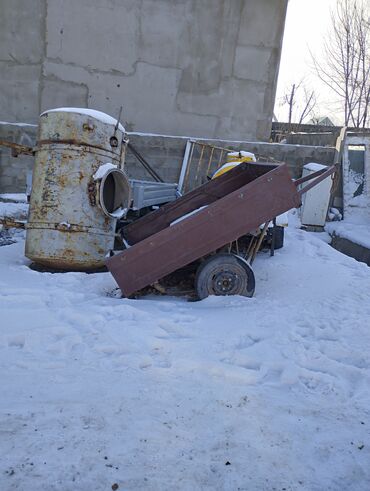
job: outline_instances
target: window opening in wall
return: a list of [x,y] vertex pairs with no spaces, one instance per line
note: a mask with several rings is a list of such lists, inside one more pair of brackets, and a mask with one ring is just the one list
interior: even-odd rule
[[348,164],[349,181],[351,185],[351,193],[353,197],[361,196],[364,192],[365,174],[365,155],[366,145],[348,145],[348,154],[349,166]]

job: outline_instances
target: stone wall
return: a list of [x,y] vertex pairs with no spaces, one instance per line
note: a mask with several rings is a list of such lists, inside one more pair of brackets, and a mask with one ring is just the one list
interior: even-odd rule
[[94,108],[115,116],[123,105],[123,117],[127,130],[213,138],[228,138],[248,140],[268,140],[270,131],[287,4],[287,0],[33,0],[2,0],[0,22],[0,121],[37,123],[39,113],[50,108],[69,106]]

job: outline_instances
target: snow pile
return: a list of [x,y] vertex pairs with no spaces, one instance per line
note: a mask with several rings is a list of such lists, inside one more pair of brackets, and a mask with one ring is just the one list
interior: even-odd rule
[[339,221],[343,219],[342,215],[338,209],[333,207],[329,209],[328,216],[329,221]]
[[0,194],[0,201],[7,202],[26,203],[27,203],[27,195],[23,193],[2,193],[4,194]]
[[[6,219],[23,221],[27,218],[29,206],[27,203],[27,198],[25,194],[20,194],[6,193],[4,194],[0,194],[0,219]],[[0,223],[0,231],[2,227]]]
[[370,484],[370,343],[369,268],[329,247],[327,234],[310,234],[294,227],[291,219],[283,249],[276,251],[274,258],[262,253],[255,262],[256,294],[252,299],[237,297],[214,297],[195,303],[167,297],[148,297],[140,300],[116,299],[114,279],[108,273],[94,274],[72,273],[59,274],[39,273],[28,268],[23,241],[0,248],[0,381],[2,392],[0,400],[0,490],[109,490],[116,482],[121,490],[185,490],[303,490],[368,491]]
[[24,220],[27,218],[29,205],[26,203],[4,202],[0,201],[0,218],[7,218],[19,220]]
[[352,213],[347,214],[343,220],[330,222],[325,225],[325,230],[332,235],[334,234],[366,248],[370,249],[370,211],[358,209],[354,209]]
[[[83,115],[89,116],[102,122],[108,124],[115,126],[117,124],[117,120],[111,116],[103,112],[91,109],[84,108],[65,107],[61,108],[57,108],[48,110],[43,112],[40,117],[46,114],[53,112],[66,112],[75,113]],[[120,122],[118,127],[120,131],[125,132],[125,129]]]

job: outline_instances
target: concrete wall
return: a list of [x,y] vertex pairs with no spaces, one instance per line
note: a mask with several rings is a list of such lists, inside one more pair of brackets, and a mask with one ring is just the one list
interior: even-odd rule
[[[313,161],[326,164],[332,164],[334,157],[334,147],[323,147],[301,146],[282,144],[273,144],[257,142],[249,142],[214,140],[205,140],[206,143],[235,150],[245,150],[254,152],[261,160],[270,160],[288,163],[292,177],[297,177],[301,176],[303,164]],[[130,141],[166,182],[178,182],[180,171],[185,149],[187,138],[183,137],[169,137],[158,135],[145,135],[130,133],[129,137]],[[11,192],[25,192],[27,171],[33,167],[33,158],[28,156],[11,157],[10,149],[0,148],[0,193]],[[37,135],[37,126],[29,126],[5,125],[0,123],[0,140],[5,139],[31,146],[35,144]],[[132,154],[128,150],[126,161],[126,169],[130,177],[152,180]],[[218,161],[214,159],[210,172],[218,166]]]
[[[27,156],[23,155],[16,158],[12,157],[10,149],[0,146],[0,193],[24,193],[26,190],[26,182],[27,172],[33,170],[34,158],[31,156]],[[35,146],[37,134],[37,125],[9,124],[4,124],[0,122],[0,140],[5,140],[32,147]]]
[[62,106],[77,106],[94,108],[116,116],[123,104],[123,117],[128,130],[213,138],[227,138],[249,140],[269,140],[270,130],[286,10],[288,0],[6,0],[2,0],[0,22],[0,121],[37,123],[39,113],[46,109]]
[[[284,144],[274,144],[258,142],[214,140],[198,140],[235,151],[242,150],[254,152],[259,160],[283,162],[287,163],[292,177],[296,178],[301,176],[303,165],[310,162],[317,162],[328,165],[333,164],[335,148],[329,147],[300,146]],[[187,139],[177,137],[173,138],[157,135],[146,136],[134,134],[129,135],[130,141],[154,168],[165,181],[172,182],[177,182],[179,177]],[[126,161],[126,169],[131,177],[147,179],[148,175],[136,160],[134,156],[128,151]],[[218,162],[214,160],[209,172],[215,171],[218,166]]]

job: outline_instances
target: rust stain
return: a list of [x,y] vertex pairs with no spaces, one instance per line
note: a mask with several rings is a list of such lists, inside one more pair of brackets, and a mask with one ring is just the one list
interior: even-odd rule
[[93,132],[95,128],[95,126],[93,124],[89,123],[84,123],[83,125],[83,129],[84,131]]
[[59,186],[60,184],[61,189],[65,188],[69,183],[68,175],[67,177],[65,174],[61,174],[57,179]]
[[88,185],[88,195],[89,201],[91,206],[96,206],[96,182],[92,180],[91,180]]
[[81,140],[73,139],[62,139],[64,140],[52,138],[54,139],[41,140],[37,142],[37,146],[36,150],[40,150],[40,148],[44,145],[72,145],[84,147],[93,148],[101,150],[108,151],[108,149],[103,145],[96,145],[84,142],[79,141]]
[[35,149],[31,147],[28,147],[24,145],[16,144],[17,143],[1,140],[0,141],[0,146],[5,146],[3,147],[11,148],[12,156],[16,158],[19,154],[23,154],[34,155],[35,153]]
[[63,112],[63,116],[45,115],[40,120],[39,141],[37,141],[34,177],[34,184],[31,197],[30,215],[26,241],[26,255],[31,259],[50,268],[69,270],[90,270],[104,265],[105,253],[113,246],[114,236],[114,221],[95,208],[98,203],[98,185],[92,177],[97,168],[105,162],[111,161],[121,165],[122,135],[118,138],[118,149],[110,147],[111,128],[99,122],[94,122],[81,116],[71,118]]

